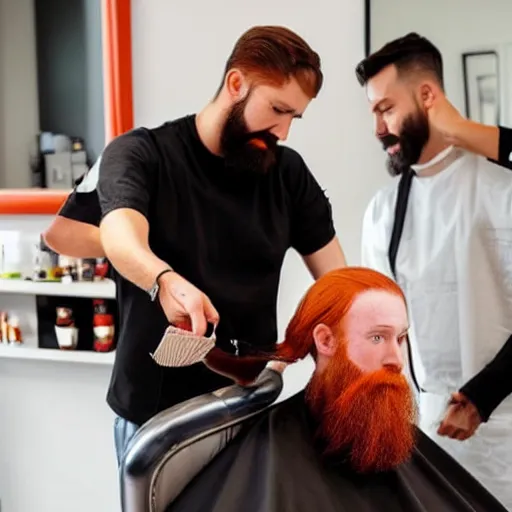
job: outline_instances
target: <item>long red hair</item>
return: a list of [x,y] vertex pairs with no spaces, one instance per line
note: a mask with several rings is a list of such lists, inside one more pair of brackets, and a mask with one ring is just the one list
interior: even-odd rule
[[382,290],[399,296],[405,301],[405,297],[400,287],[392,280],[380,272],[365,267],[346,267],[334,270],[320,277],[310,288],[301,301],[285,332],[285,340],[276,347],[276,358],[290,363],[305,358],[308,354],[315,355],[313,339],[313,331],[318,324],[325,324],[335,333],[339,333],[342,326],[342,322],[354,301],[361,293],[372,290]]
[[313,337],[313,330],[320,323],[327,325],[335,334],[340,333],[343,319],[358,295],[368,290],[382,290],[398,295],[405,301],[404,293],[395,282],[380,272],[365,267],[344,267],[326,273],[313,284],[302,298],[285,332],[285,340],[274,347],[266,350],[256,347],[243,347],[242,356],[238,357],[226,353],[217,348],[212,350],[205,362],[212,370],[230,377],[243,384],[253,381],[270,360],[292,363],[311,355],[315,358],[315,347]]

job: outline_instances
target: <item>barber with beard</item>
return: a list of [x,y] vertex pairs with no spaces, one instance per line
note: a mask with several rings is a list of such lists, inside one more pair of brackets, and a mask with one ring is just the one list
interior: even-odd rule
[[[509,311],[512,300],[512,269],[510,262],[512,223],[512,172],[488,160],[505,163],[510,152],[510,132],[502,128],[486,127],[463,120],[444,97],[441,53],[432,43],[416,34],[410,34],[386,45],[357,65],[359,83],[365,86],[376,124],[376,134],[388,152],[388,169],[395,179],[372,199],[365,215],[363,229],[363,264],[395,277],[404,291],[410,308],[412,357],[411,374],[420,388],[420,426],[508,507],[512,509],[510,482],[512,478],[512,402],[510,381],[512,318]],[[418,381],[415,369],[423,368],[424,378]]]
[[[60,214],[90,224],[88,239],[64,252],[77,256],[101,256],[103,251],[115,269],[119,310],[119,340],[107,401],[117,416],[115,429],[118,460],[122,459],[125,447],[139,426],[161,411],[183,401],[233,383],[230,379],[213,372],[202,363],[182,368],[161,368],[151,357],[169,324],[185,325],[200,337],[209,333],[209,324],[216,326],[216,347],[230,354],[238,350],[232,340],[240,340],[242,347],[271,346],[277,341],[277,298],[280,275],[285,254],[291,247],[300,253],[314,279],[333,269],[345,266],[345,259],[335,233],[329,201],[298,152],[276,143],[286,140],[292,121],[301,117],[312,99],[318,95],[323,81],[319,56],[296,34],[285,28],[268,26],[251,28],[238,40],[226,65],[223,81],[215,98],[200,113],[180,118],[153,129],[139,128],[117,137],[104,150],[99,161],[77,187]],[[98,216],[100,238],[93,232],[95,211]],[[47,243],[55,248],[50,232],[46,234]]]

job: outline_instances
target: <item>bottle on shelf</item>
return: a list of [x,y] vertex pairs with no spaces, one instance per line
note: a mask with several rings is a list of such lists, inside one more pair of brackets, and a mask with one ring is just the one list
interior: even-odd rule
[[109,269],[109,266],[107,261],[106,258],[97,258],[96,260],[94,278],[95,281],[100,281],[107,278]]
[[14,315],[8,315],[7,312],[0,312],[0,343],[19,345],[23,342],[22,333],[20,327],[20,322],[18,317]]
[[7,337],[8,343],[12,344],[16,344],[18,345],[22,343],[22,335],[19,323],[19,317],[11,316],[8,322]]
[[55,329],[56,338],[60,349],[65,350],[72,350],[76,349],[78,338],[78,329],[75,324],[75,322],[71,308],[63,307],[57,307],[56,311],[57,315]]
[[8,334],[7,313],[5,312],[0,312],[0,342],[5,343],[7,343],[8,338],[7,334]]
[[108,310],[107,300],[101,299],[95,299],[93,302],[94,311],[93,320],[93,329],[94,335],[93,350],[99,352],[108,352],[114,349],[114,334],[115,332],[114,317]]

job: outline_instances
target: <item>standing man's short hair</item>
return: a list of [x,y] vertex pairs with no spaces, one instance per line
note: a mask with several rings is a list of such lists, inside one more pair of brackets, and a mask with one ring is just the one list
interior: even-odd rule
[[395,65],[399,76],[422,73],[427,73],[433,77],[444,89],[443,76],[443,62],[441,53],[438,49],[432,42],[416,33],[410,33],[405,36],[394,40],[386,44],[380,49],[361,61],[356,68],[356,76],[361,86],[363,86],[372,78],[389,65]]

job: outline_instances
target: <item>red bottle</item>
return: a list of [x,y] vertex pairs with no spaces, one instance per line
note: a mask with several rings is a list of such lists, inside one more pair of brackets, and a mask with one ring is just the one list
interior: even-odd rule
[[108,352],[114,349],[114,338],[115,328],[113,315],[108,312],[108,305],[106,300],[102,299],[95,299],[93,302],[94,311],[93,320],[93,324],[94,340],[93,345],[94,351],[101,352]]

